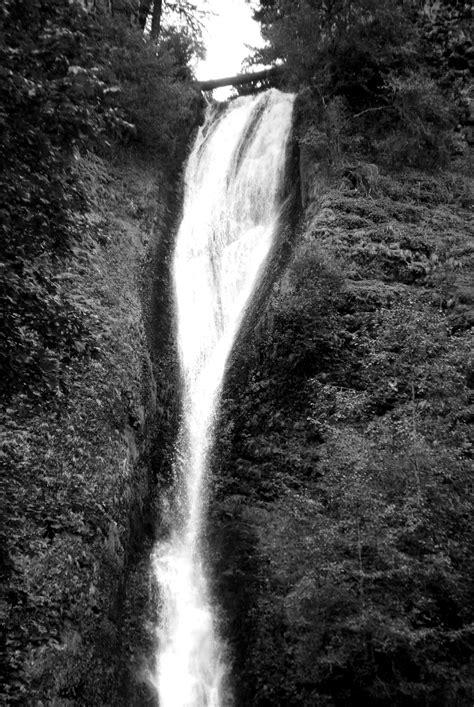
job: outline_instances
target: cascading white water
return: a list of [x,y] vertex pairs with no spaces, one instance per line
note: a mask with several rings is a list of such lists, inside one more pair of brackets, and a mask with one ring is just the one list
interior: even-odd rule
[[279,215],[281,186],[294,97],[272,89],[256,97],[238,98],[220,112],[210,110],[198,135],[187,165],[183,219],[178,233],[174,261],[174,278],[177,314],[179,351],[183,391],[183,413],[175,465],[176,484],[171,535],[168,541],[157,544],[153,552],[152,565],[161,596],[156,665],[152,681],[158,694],[160,707],[221,707],[232,702],[224,687],[226,668],[223,646],[217,631],[207,584],[201,539],[201,534],[206,492],[206,462],[212,435],[213,422],[227,359],[259,273],[271,246]]

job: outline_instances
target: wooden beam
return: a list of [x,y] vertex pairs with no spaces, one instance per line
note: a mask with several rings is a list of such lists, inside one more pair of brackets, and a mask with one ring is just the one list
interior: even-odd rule
[[272,68],[254,72],[253,73],[239,74],[234,76],[211,80],[195,82],[200,91],[210,91],[214,89],[229,86],[236,86],[243,85],[255,82],[278,77],[284,72],[285,67],[282,66],[272,67]]

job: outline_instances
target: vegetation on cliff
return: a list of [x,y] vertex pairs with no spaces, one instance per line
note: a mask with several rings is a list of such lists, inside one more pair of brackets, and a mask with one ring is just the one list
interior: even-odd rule
[[133,627],[127,625],[126,640],[120,635],[127,620],[125,582],[129,581],[147,519],[150,491],[173,437],[173,361],[165,356],[171,333],[166,291],[166,253],[177,203],[176,183],[196,116],[198,98],[190,83],[189,59],[197,44],[186,30],[163,29],[159,43],[144,40],[140,27],[130,25],[127,15],[96,3],[88,12],[78,3],[61,0],[8,0],[0,7],[0,154],[0,222],[2,253],[0,300],[3,314],[3,334],[0,349],[2,371],[1,526],[2,593],[0,617],[6,633],[2,642],[0,703],[14,704],[132,704],[133,696],[127,692],[128,671],[133,669]]
[[256,16],[261,22],[268,45],[256,52],[253,62],[283,63],[285,70],[280,81],[293,90],[304,91],[315,120],[308,122],[302,140],[320,150],[325,149],[330,160],[337,160],[342,150],[346,156],[361,156],[392,164],[431,167],[447,164],[452,154],[463,150],[463,136],[458,124],[468,119],[472,94],[472,73],[474,69],[474,49],[471,35],[472,9],[470,3],[444,1],[437,4],[407,0],[387,1],[367,0],[328,2],[321,0],[260,0]]
[[235,688],[239,705],[429,705],[468,707],[474,699],[473,667],[472,450],[473,361],[472,344],[473,307],[472,182],[468,174],[472,125],[468,112],[473,50],[466,28],[470,10],[461,3],[441,3],[431,15],[415,3],[261,1],[258,14],[270,43],[257,57],[286,63],[285,84],[299,90],[295,136],[300,148],[301,197],[304,207],[290,262],[274,287],[256,332],[236,353],[237,369],[229,371],[215,450],[209,540],[215,561],[215,588],[222,600],[224,629],[235,658]]
[[465,179],[451,175],[435,178],[414,172],[380,178],[370,192],[344,178],[338,183],[315,182],[301,237],[285,276],[275,287],[258,332],[244,351],[249,361],[228,381],[216,454],[212,541],[220,550],[216,581],[230,619],[227,633],[236,652],[239,702],[258,705],[469,705],[472,700],[472,491],[472,327],[473,318],[472,261]]

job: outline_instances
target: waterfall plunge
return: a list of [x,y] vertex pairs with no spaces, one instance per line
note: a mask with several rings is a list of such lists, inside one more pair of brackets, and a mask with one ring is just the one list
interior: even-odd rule
[[223,694],[226,669],[223,646],[217,633],[206,577],[201,540],[206,491],[206,462],[212,435],[213,422],[227,359],[262,266],[270,250],[279,215],[281,186],[294,97],[272,89],[256,97],[238,98],[218,114],[211,110],[199,132],[187,165],[183,217],[178,234],[174,258],[174,278],[177,313],[179,351],[183,392],[183,413],[175,463],[176,493],[173,509],[172,531],[168,541],[158,543],[153,551],[152,567],[161,595],[160,620],[155,671],[152,680],[158,694],[160,707],[221,707],[231,702],[230,696]]

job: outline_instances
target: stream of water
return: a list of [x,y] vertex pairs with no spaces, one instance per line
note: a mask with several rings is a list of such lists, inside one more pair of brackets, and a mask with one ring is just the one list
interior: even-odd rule
[[260,95],[238,98],[219,110],[210,107],[204,124],[200,129],[186,168],[183,217],[177,237],[173,266],[183,404],[182,424],[179,432],[174,470],[176,479],[175,496],[171,505],[171,532],[167,541],[158,543],[153,551],[152,566],[160,596],[156,663],[152,679],[161,707],[223,707],[233,702],[226,688],[227,667],[224,642],[219,633],[208,585],[202,535],[206,506],[207,459],[212,439],[213,425],[226,364],[244,313],[271,247],[281,207],[281,190],[294,96],[272,89]]

